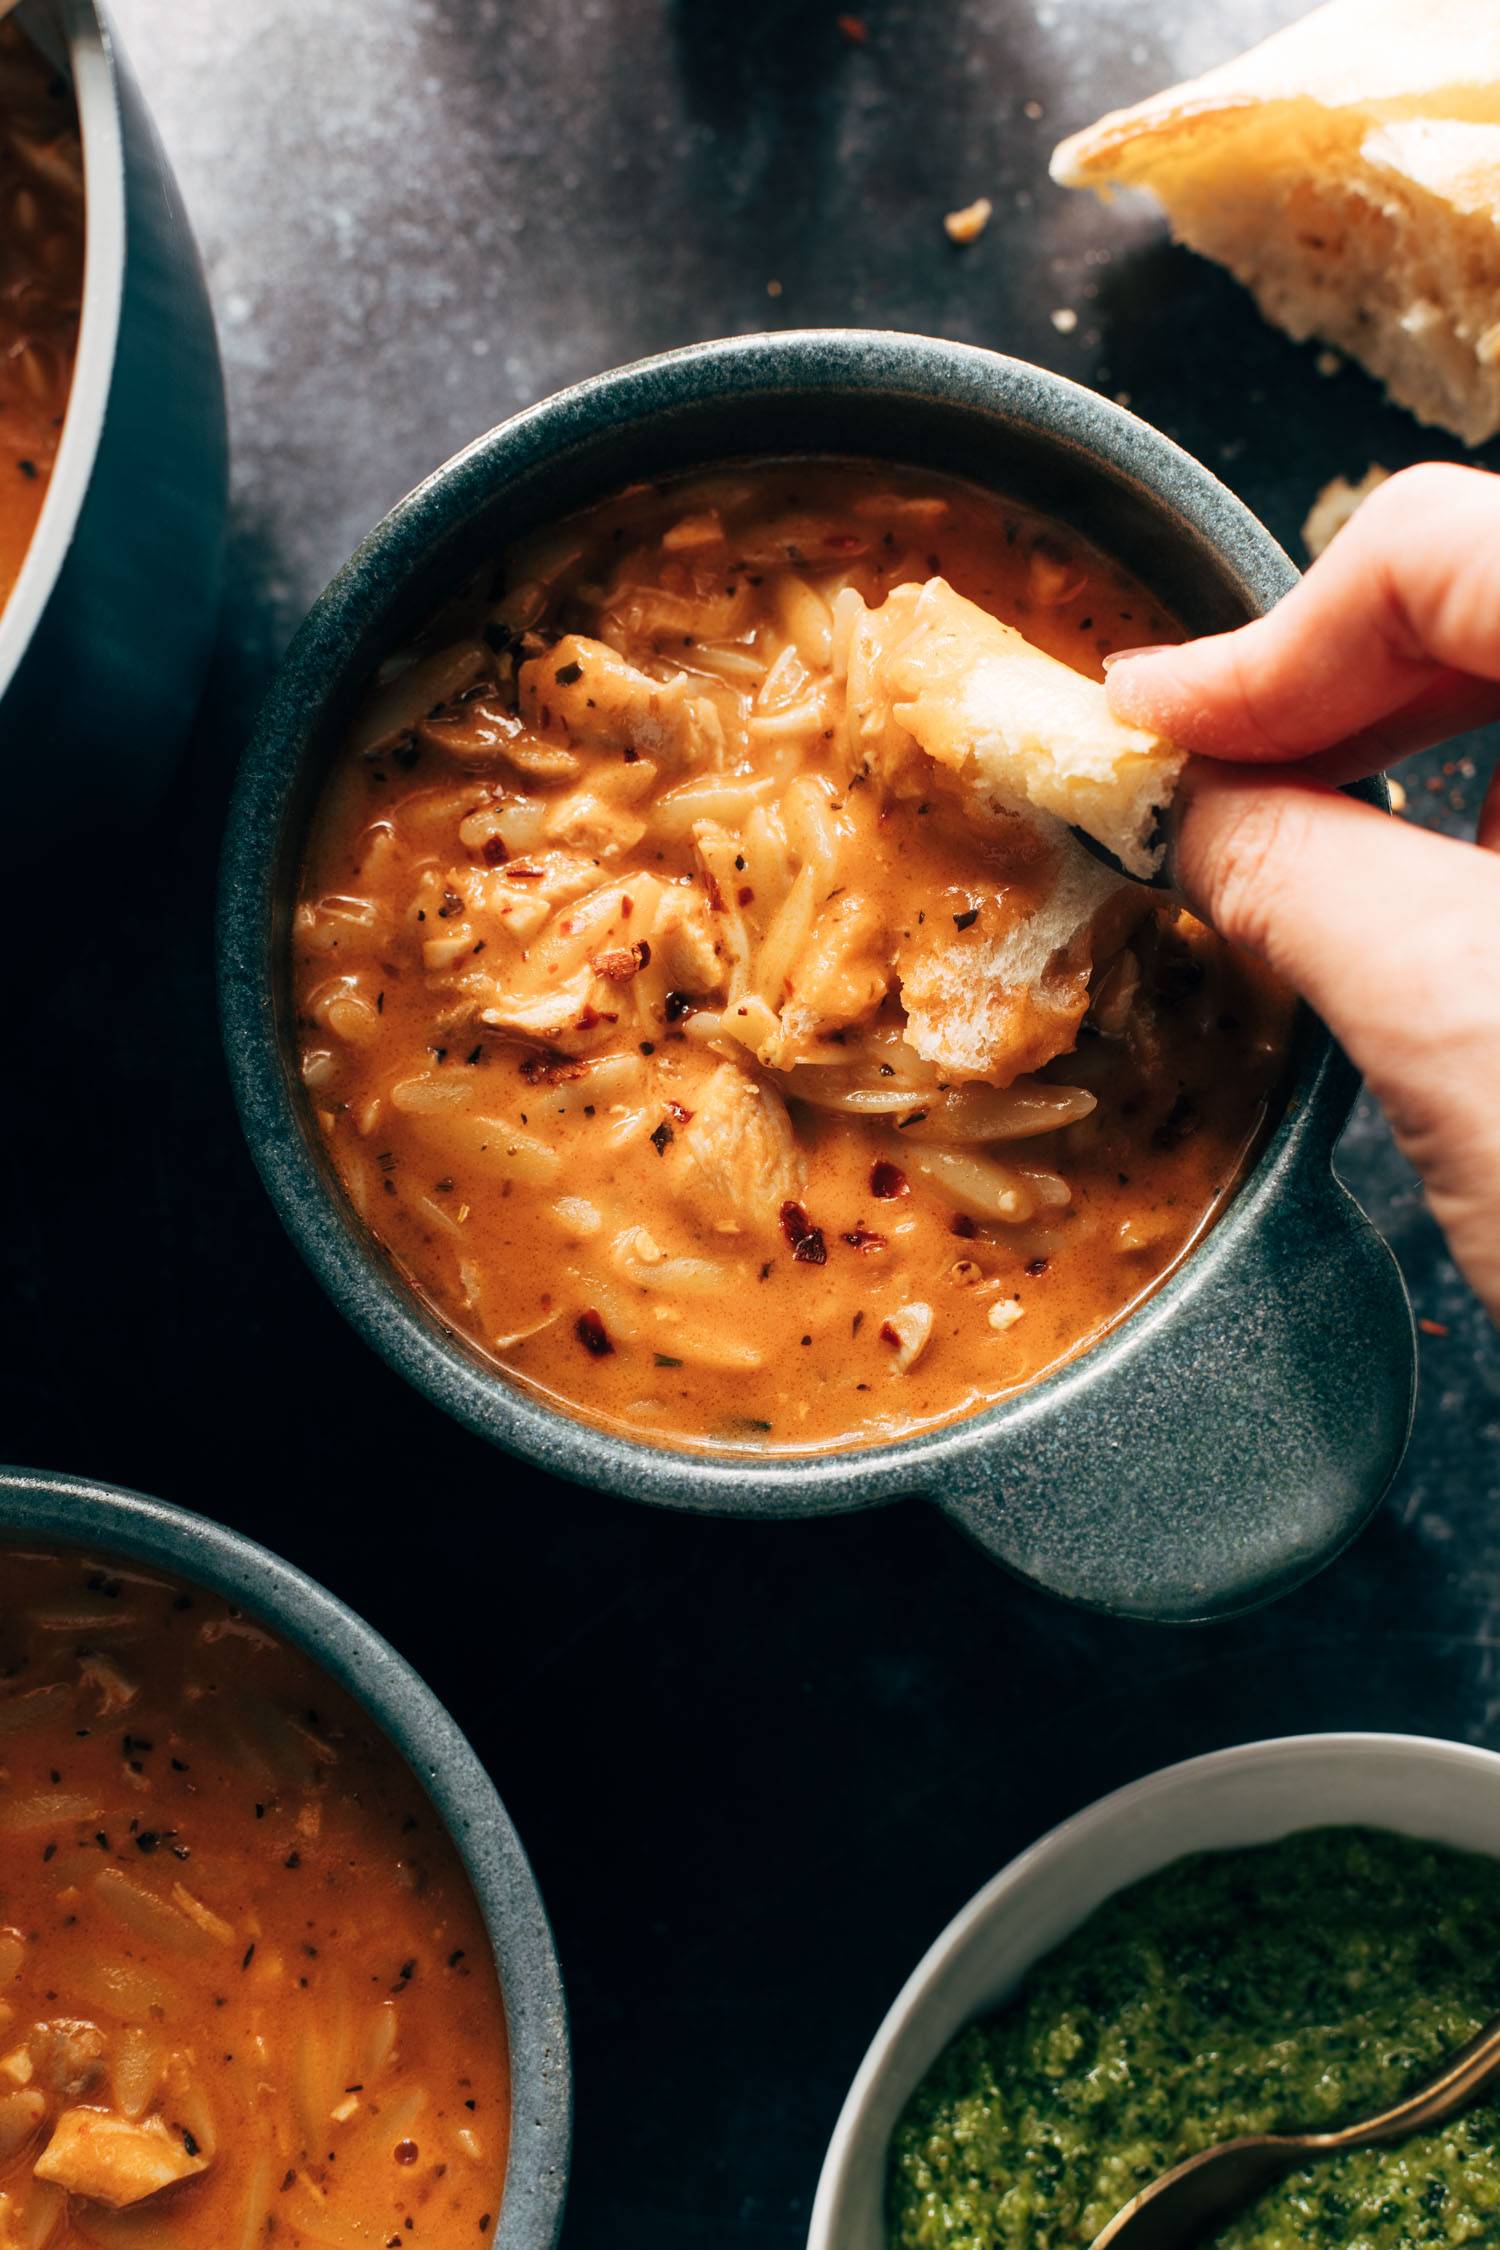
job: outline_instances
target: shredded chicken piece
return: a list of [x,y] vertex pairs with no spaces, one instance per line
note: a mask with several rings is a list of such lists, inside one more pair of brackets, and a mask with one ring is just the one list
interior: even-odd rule
[[74,2101],[88,2092],[102,2074],[106,2042],[102,2031],[91,2022],[73,2018],[57,2018],[36,2024],[27,2042],[41,2083],[54,2095]]
[[733,1063],[724,1063],[712,1074],[691,1119],[677,1137],[685,1159],[685,1189],[690,1201],[706,1194],[734,1218],[774,1226],[782,1204],[799,1196],[802,1178],[801,1162],[785,1106],[778,1094]]
[[188,2149],[186,2136],[172,2133],[160,2118],[132,2122],[109,2111],[79,2107],[62,2111],[47,2147],[34,2167],[35,2176],[120,2211],[177,2182],[204,2172],[208,2160]]
[[521,712],[528,725],[544,736],[561,735],[569,742],[614,748],[680,765],[714,764],[724,745],[715,710],[684,673],[663,684],[636,668],[602,642],[571,633],[522,666],[518,676]]

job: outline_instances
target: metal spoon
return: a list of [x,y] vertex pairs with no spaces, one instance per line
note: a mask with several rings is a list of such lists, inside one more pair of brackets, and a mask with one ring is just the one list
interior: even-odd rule
[[1428,2084],[1387,2111],[1331,2132],[1246,2136],[1203,2151],[1167,2171],[1129,2200],[1095,2238],[1091,2250],[1191,2250],[1211,2227],[1226,2220],[1278,2178],[1313,2158],[1388,2142],[1449,2119],[1500,2078],[1500,2021],[1498,2017],[1446,2062]]

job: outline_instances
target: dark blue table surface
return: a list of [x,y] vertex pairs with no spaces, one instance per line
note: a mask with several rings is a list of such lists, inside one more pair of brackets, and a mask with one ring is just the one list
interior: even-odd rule
[[[1326,478],[1457,451],[1268,329],[1225,277],[1166,245],[1152,215],[1052,190],[1045,159],[1059,134],[1293,16],[1299,0],[865,0],[863,44],[807,0],[117,0],[120,22],[197,218],[223,336],[237,457],[230,589],[212,683],[182,781],[144,839],[56,854],[46,882],[12,898],[11,1066],[0,1121],[0,1249],[5,1281],[5,1452],[134,1484],[252,1530],[354,1601],[421,1667],[481,1747],[527,1843],[554,1919],[574,2014],[579,2119],[568,2250],[793,2250],[844,2087],[893,1991],[940,1925],[1017,1847],[1097,1793],[1173,1757],[1272,1732],[1374,1726],[1500,1743],[1500,1353],[1377,1116],[1361,1105],[1340,1165],[1401,1256],[1427,1334],[1413,1451],[1382,1518],[1321,1582],[1265,1614],[1196,1634],[1121,1627],[1056,1608],[1004,1579],[921,1506],[794,1527],[659,1516],[551,1484],[448,1426],[347,1333],[284,1243],[238,1141],[215,1039],[210,964],[214,857],[231,769],[266,674],[312,595],[386,505],[466,438],[575,376],[708,334],[826,321],[920,328],[1018,352],[1129,400],[1217,469],[1289,545]],[[1474,740],[1414,766],[1410,818],[1462,832],[1495,746]],[[946,243],[941,215],[985,193],[996,217],[971,250]]]

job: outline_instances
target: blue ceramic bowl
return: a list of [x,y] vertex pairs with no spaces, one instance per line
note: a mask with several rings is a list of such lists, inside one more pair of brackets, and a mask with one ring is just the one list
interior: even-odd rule
[[146,1563],[228,1597],[303,1651],[361,1704],[407,1761],[451,1834],[463,1858],[493,1944],[509,2038],[512,2108],[508,2163],[493,2250],[554,2250],[561,2227],[571,2140],[571,2067],[566,2007],[551,1930],[525,1853],[485,1770],[454,1722],[424,1683],[375,1631],[318,1584],[252,1541],[209,1520],[128,1491],[44,1472],[0,1468],[0,1543],[71,1547]]
[[1096,1347],[1035,1387],[970,1419],[882,1447],[800,1459],[692,1455],[613,1436],[566,1417],[506,1381],[440,1323],[361,1228],[332,1176],[299,1091],[288,959],[289,923],[306,823],[327,760],[370,669],[463,578],[518,533],[636,480],[738,456],[833,453],[913,463],[992,486],[1074,525],[1138,576],[1195,633],[1225,628],[1264,611],[1295,582],[1295,569],[1255,518],[1197,462],[1131,415],[1060,377],[990,353],[913,336],[819,330],[741,338],[680,351],[589,381],[514,418],[448,462],[379,524],[313,609],[274,684],[246,759],[230,817],[221,898],[221,1001],[227,1054],[247,1139],[284,1224],[335,1302],[388,1361],[470,1428],[557,1474],[643,1500],[708,1511],[795,1515],[857,1509],[908,1494],[930,1498],[1006,1566],[1065,1598],[1125,1615],[1183,1621],[1227,1613],[1281,1593],[1330,1560],[1373,1512],[1403,1453],[1414,1399],[1415,1357],[1410,1307],[1391,1255],[1331,1173],[1331,1154],[1356,1089],[1352,1071],[1310,1014],[1299,1021],[1279,1116],[1227,1214],[1149,1304]]
[[201,268],[174,182],[106,15],[91,0],[26,0],[16,20],[72,79],[84,143],[87,269],[77,359],[55,472],[17,585],[0,615],[0,747],[42,746],[46,756],[13,757],[6,770],[7,816],[0,854],[19,858],[86,814],[92,826],[147,807],[170,772],[195,708],[217,616],[226,503],[227,441],[220,363]]

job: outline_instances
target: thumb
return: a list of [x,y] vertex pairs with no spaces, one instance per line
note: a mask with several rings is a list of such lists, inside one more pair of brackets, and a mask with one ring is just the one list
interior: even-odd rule
[[1430,1200],[1458,1260],[1492,1313],[1500,1318],[1500,855],[1394,822],[1374,808],[1297,776],[1270,778],[1264,770],[1192,760],[1183,777],[1174,864],[1176,877],[1190,903],[1228,939],[1258,954],[1321,1014],[1387,1110],[1403,1150],[1424,1177]]

